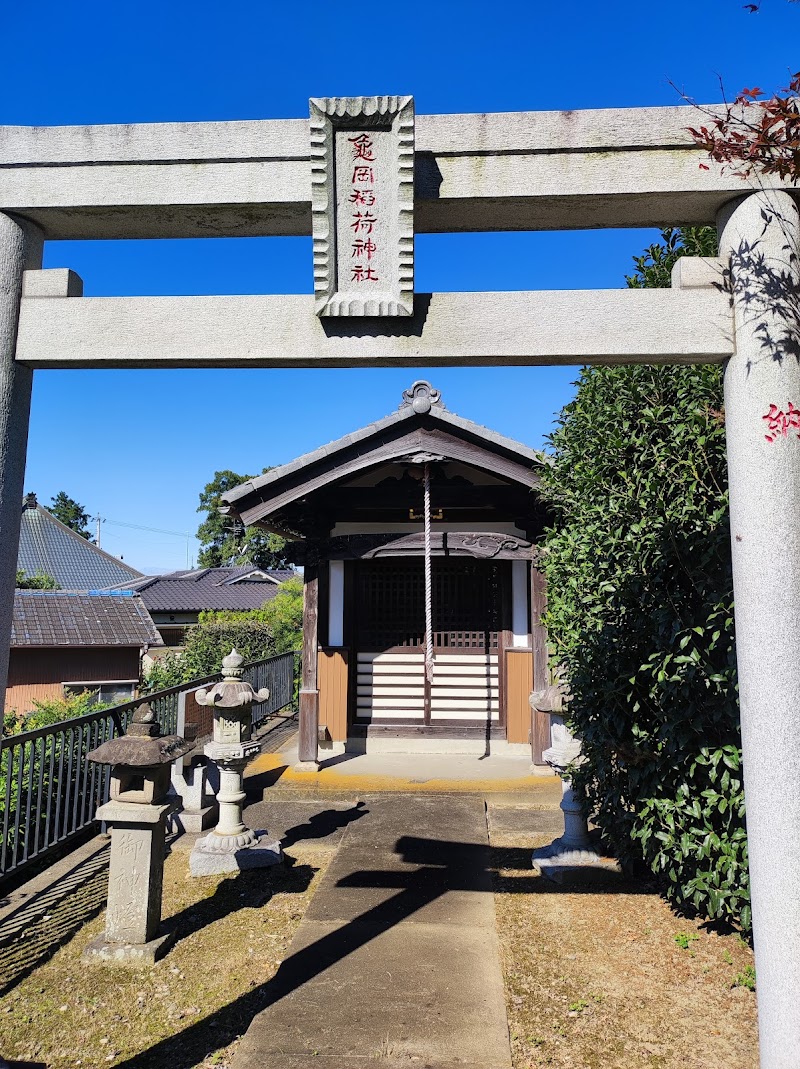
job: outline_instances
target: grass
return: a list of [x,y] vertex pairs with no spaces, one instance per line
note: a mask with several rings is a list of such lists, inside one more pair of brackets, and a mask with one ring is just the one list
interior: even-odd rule
[[[81,965],[80,956],[87,943],[103,931],[104,873],[67,898],[0,951],[0,972],[5,980],[18,976],[18,982],[0,1000],[0,1055],[8,1060],[41,1063],[49,1069],[124,1067],[131,1069],[184,1069],[228,1065],[237,1040],[266,1001],[264,987],[275,973],[332,853],[317,848],[306,853],[299,847],[292,850],[294,864],[226,877],[190,878],[186,853],[173,852],[165,862],[163,917],[178,930],[178,941],[164,959],[151,968],[122,968],[103,964]],[[91,919],[73,934],[68,918],[83,909]],[[60,943],[67,932],[67,941],[51,954],[46,941]]]
[[659,896],[631,883],[554,884],[530,872],[530,846],[549,842],[549,836],[535,840],[509,835],[492,836],[496,862],[496,907],[515,1069],[705,1069],[756,1069],[758,1064],[756,1018],[751,951],[737,935],[720,935],[673,913]]

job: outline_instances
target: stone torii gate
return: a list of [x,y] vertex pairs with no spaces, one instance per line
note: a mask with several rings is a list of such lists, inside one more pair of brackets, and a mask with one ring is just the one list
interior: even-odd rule
[[[311,119],[62,128],[0,128],[0,682],[5,683],[32,377],[35,368],[96,367],[491,365],[724,362],[738,658],[763,1069],[794,1069],[800,1057],[800,509],[800,225],[796,187],[762,186],[699,164],[703,159],[685,129],[691,114],[684,108],[414,117],[410,97],[312,100]],[[720,234],[720,260],[681,260],[668,290],[413,294],[413,232],[532,230],[717,224]],[[40,271],[43,240],[219,236],[305,235],[314,232],[315,295],[122,298],[83,298],[80,279],[67,270]],[[316,681],[311,667],[304,680],[305,708],[314,716]]]

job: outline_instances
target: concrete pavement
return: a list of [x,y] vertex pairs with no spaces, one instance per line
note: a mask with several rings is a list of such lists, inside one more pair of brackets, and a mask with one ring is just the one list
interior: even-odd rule
[[362,797],[361,804],[336,806],[321,815],[318,806],[284,813],[270,805],[272,829],[293,819],[296,837],[342,842],[272,984],[270,1006],[254,1019],[235,1056],[232,1069],[291,1069],[327,1065],[342,1069],[364,1069],[365,1063],[383,1069],[512,1069],[491,879],[485,804],[480,795],[388,795]]

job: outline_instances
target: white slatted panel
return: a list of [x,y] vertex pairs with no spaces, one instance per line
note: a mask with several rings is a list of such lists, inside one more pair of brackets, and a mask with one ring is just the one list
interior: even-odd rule
[[474,720],[486,723],[487,718],[495,722],[499,722],[499,664],[497,655],[480,653],[459,655],[442,653],[435,657],[435,666],[431,694],[431,722],[446,720]]
[[424,720],[424,655],[411,649],[408,653],[359,653],[357,660],[356,702],[358,719],[397,719]]
[[[356,701],[358,719],[399,719],[420,720],[424,719],[424,654],[411,650],[407,653],[359,653],[357,659]],[[499,662],[496,654],[449,654],[444,652],[436,655],[431,697],[431,717],[433,721],[452,720],[499,721]]]

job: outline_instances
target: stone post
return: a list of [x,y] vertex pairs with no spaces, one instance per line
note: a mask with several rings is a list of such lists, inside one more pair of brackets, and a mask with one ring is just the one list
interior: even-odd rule
[[217,796],[219,816],[216,828],[203,838],[198,839],[190,856],[190,871],[193,876],[206,876],[277,864],[283,859],[280,843],[248,828],[243,820],[242,809],[246,796],[243,786],[244,767],[259,751],[259,742],[252,739],[252,704],[269,698],[269,691],[265,689],[255,693],[250,685],[242,680],[242,658],[235,649],[222,662],[222,681],[208,691],[198,690],[195,697],[197,704],[214,707],[214,740],[205,746],[204,752],[218,766],[220,781]]
[[[172,815],[172,824],[180,833],[199,834],[211,826],[218,815],[216,800],[208,782],[209,759],[204,755],[185,756],[173,764],[171,776],[173,789],[181,800],[181,807]],[[186,725],[186,707],[187,691],[181,691],[178,696],[177,709],[177,733],[195,743],[197,736],[197,726],[191,724],[188,732]]]
[[737,653],[762,1069],[795,1069],[800,1059],[800,698],[800,219],[795,201],[787,192],[760,191],[727,205],[719,215],[720,254],[729,270],[735,325],[735,351],[725,370],[725,400]]
[[41,267],[43,237],[38,228],[22,220],[0,213],[0,712],[4,707],[17,561],[33,372],[27,367],[15,364],[14,360],[21,295],[23,270]]

